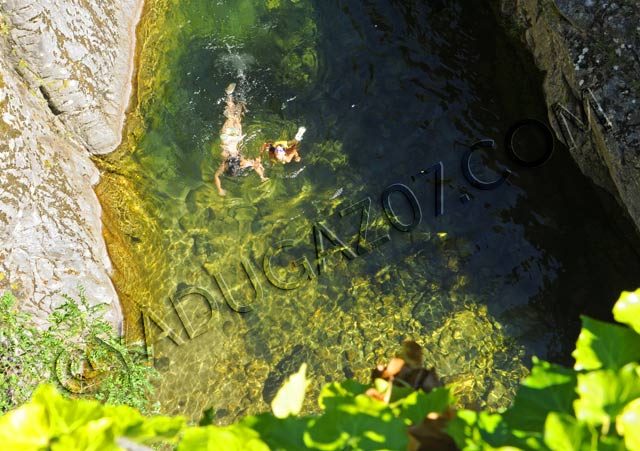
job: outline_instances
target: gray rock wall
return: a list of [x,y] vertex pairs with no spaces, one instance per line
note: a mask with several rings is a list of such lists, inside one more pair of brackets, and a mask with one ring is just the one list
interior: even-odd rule
[[71,0],[0,0],[0,292],[8,290],[15,294],[21,308],[43,319],[63,300],[62,293],[78,298],[78,284],[85,287],[89,303],[109,303],[108,318],[118,329],[123,319],[117,295],[109,276],[111,266],[102,234],[101,209],[93,188],[100,175],[89,155],[110,152],[120,143],[124,113],[129,100],[136,24],[139,18],[142,1],[128,0],[119,2]]
[[9,35],[12,42],[12,49],[20,59],[17,69],[32,87],[37,87],[53,112],[59,117],[69,131],[92,153],[98,154],[110,152],[120,143],[124,111],[129,100],[132,61],[135,43],[135,26],[141,13],[142,0],[105,1],[99,0],[1,0],[0,5],[9,22]]
[[[633,0],[621,0],[617,2],[598,0],[573,1],[563,0],[489,0],[501,25],[512,38],[522,44],[532,57],[534,64],[543,76],[543,90],[549,111],[549,120],[558,138],[565,143],[583,173],[615,197],[634,223],[636,233],[640,231],[640,111],[638,105],[640,95],[640,2]],[[594,99],[599,103],[610,122],[610,128],[603,126],[606,122],[598,118],[597,108],[590,108],[585,105],[583,92],[585,88],[591,89]],[[590,112],[591,126],[582,130],[570,119],[565,121],[554,111],[559,105],[587,125],[589,121],[586,112]],[[567,135],[569,129],[574,142]]]

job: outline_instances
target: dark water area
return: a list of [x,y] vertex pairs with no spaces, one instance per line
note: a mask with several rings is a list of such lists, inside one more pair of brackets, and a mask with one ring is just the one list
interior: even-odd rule
[[[197,0],[186,3],[157,1],[157,10],[163,11],[162,39],[151,48],[159,61],[156,72],[141,81],[153,87],[151,97],[139,108],[144,130],[118,152],[117,170],[132,174],[145,204],[134,206],[148,218],[150,233],[130,240],[134,263],[144,272],[149,307],[185,342],[179,346],[153,326],[146,333],[152,339],[155,364],[162,376],[156,395],[168,412],[197,417],[204,408],[213,407],[222,423],[242,414],[265,410],[283,378],[307,361],[314,382],[313,393],[325,382],[352,376],[366,381],[370,367],[391,357],[406,337],[424,345],[427,364],[435,366],[446,382],[456,382],[461,402],[496,408],[508,404],[533,355],[571,365],[570,353],[578,333],[580,312],[606,318],[620,291],[636,289],[640,273],[638,248],[613,200],[584,178],[564,147],[557,143],[552,157],[541,167],[527,169],[509,157],[504,138],[513,124],[528,117],[547,123],[539,77],[530,63],[504,38],[484,2],[442,1],[289,0],[216,2]],[[299,125],[308,128],[300,150],[302,162],[283,165],[266,162],[267,183],[255,176],[221,179],[228,196],[220,198],[211,179],[221,161],[219,132],[223,122],[224,88],[237,81],[236,96],[249,106],[243,122],[245,156],[255,158],[264,140],[291,138]],[[384,212],[381,197],[387,187],[400,183],[413,192],[423,220],[409,231],[398,230]],[[496,149],[476,149],[469,165],[479,180],[492,181],[509,169],[508,180],[492,190],[477,189],[464,175],[461,164],[470,145],[481,139],[495,139]],[[356,255],[363,199],[371,201],[368,240],[389,236],[369,253]],[[323,268],[317,257],[319,223],[353,249],[328,254]],[[410,224],[419,209],[397,190],[387,196],[399,223]],[[302,285],[289,291],[275,287],[265,275],[264,256],[278,249],[282,240],[293,240],[273,257],[274,278]],[[545,145],[532,128],[530,136],[519,135],[518,148],[522,154],[539,155]],[[186,287],[197,287],[214,299],[212,309],[195,293],[173,304],[170,298]],[[300,266],[290,262],[305,256],[316,278],[299,278]],[[436,173],[418,174],[436,165],[442,172],[442,203],[438,203]],[[334,249],[328,232],[321,236],[328,251]],[[192,328],[193,338],[184,327],[185,317]],[[339,213],[356,203],[353,213]],[[312,394],[306,408],[314,409]]]

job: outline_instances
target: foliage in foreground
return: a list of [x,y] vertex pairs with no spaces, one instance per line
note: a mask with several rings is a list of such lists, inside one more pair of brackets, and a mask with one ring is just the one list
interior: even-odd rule
[[324,385],[318,401],[321,413],[317,415],[299,416],[307,384],[305,365],[285,383],[272,403],[272,412],[245,418],[231,426],[217,427],[204,420],[197,426],[188,426],[183,418],[145,417],[130,407],[106,406],[94,401],[65,399],[48,386],[40,387],[29,403],[0,418],[0,441],[6,449],[39,450],[126,450],[132,441],[143,444],[166,443],[178,450],[345,450],[519,450],[569,451],[574,450],[640,450],[640,291],[624,293],[614,307],[614,316],[622,325],[610,324],[583,317],[583,327],[573,355],[576,361],[573,370],[535,359],[531,374],[521,386],[511,407],[502,413],[452,409],[451,387],[440,387],[434,371],[422,368],[420,351],[414,343],[406,343],[401,354],[384,367],[380,366],[373,371],[371,384],[349,381]]
[[15,298],[7,292],[0,297],[0,412],[5,412],[27,401],[38,384],[47,382],[62,388],[69,396],[94,398],[112,404],[126,404],[147,413],[149,409],[147,398],[152,387],[149,379],[157,373],[134,348],[126,347],[110,324],[103,319],[104,304],[90,306],[85,296],[84,290],[80,288],[79,302],[65,295],[65,300],[48,319],[50,326],[45,330],[36,329],[32,316],[18,311],[15,306]]

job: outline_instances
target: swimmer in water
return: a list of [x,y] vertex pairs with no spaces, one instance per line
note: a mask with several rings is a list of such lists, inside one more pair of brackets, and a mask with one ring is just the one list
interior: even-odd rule
[[267,152],[271,159],[280,162],[284,164],[289,163],[292,161],[299,162],[301,159],[298,153],[298,147],[306,131],[306,127],[299,127],[299,128],[293,140],[285,141],[268,142],[262,145],[261,154]]
[[220,195],[225,196],[226,192],[221,185],[220,176],[224,173],[233,176],[237,176],[241,175],[246,171],[255,170],[262,182],[268,180],[264,175],[264,168],[262,165],[260,156],[255,159],[250,159],[244,158],[239,149],[239,145],[243,138],[241,120],[245,110],[244,103],[235,103],[232,95],[235,89],[235,83],[231,83],[226,89],[227,98],[224,114],[227,119],[223,125],[220,134],[223,161],[214,176],[214,181]]

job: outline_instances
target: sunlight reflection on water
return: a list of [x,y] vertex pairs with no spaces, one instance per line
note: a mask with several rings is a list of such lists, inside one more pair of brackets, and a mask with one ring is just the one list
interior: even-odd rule
[[[155,33],[140,52],[139,117],[130,116],[128,140],[111,160],[110,173],[129,174],[126,183],[112,179],[112,205],[126,204],[119,223],[127,238],[109,248],[127,249],[126,265],[142,274],[131,283],[126,268],[115,282],[122,297],[150,308],[186,343],[178,346],[167,337],[154,343],[155,364],[163,376],[156,394],[169,411],[197,418],[203,409],[214,406],[221,422],[266,409],[283,377],[308,362],[315,394],[324,382],[353,376],[365,381],[372,366],[391,357],[404,338],[412,338],[426,347],[427,364],[435,366],[446,382],[456,382],[462,402],[495,408],[507,405],[531,355],[561,356],[574,338],[576,320],[557,302],[579,286],[602,304],[638,269],[638,262],[611,252],[621,241],[587,199],[593,191],[567,156],[557,152],[550,163],[536,172],[521,169],[508,160],[499,139],[512,123],[524,116],[546,117],[534,80],[520,66],[486,10],[458,2],[446,7],[424,1],[405,7],[391,0],[372,1],[367,7],[354,0],[283,2],[271,11],[259,0],[217,3],[201,0],[170,6],[160,23],[142,22]],[[254,158],[265,140],[290,138],[301,124],[309,128],[301,147],[302,162],[284,166],[265,162],[269,182],[261,183],[256,175],[222,179],[228,195],[221,199],[211,179],[220,162],[218,134],[223,121],[224,86],[238,81],[238,96],[247,102],[242,152]],[[278,260],[281,278],[295,278],[291,260],[305,257],[317,273],[315,228],[321,222],[355,249],[360,231],[360,215],[339,215],[347,206],[371,197],[369,240],[389,233],[390,241],[352,260],[338,254],[327,257],[327,269],[295,290],[280,290],[270,284],[263,272],[264,256],[284,239],[295,242]],[[391,228],[380,203],[380,194],[392,183],[405,183],[416,195],[425,219],[410,233]],[[508,166],[514,174],[500,189],[485,193],[471,188],[459,170],[464,146],[483,136],[499,140],[497,151],[480,151],[473,170],[490,180]],[[602,261],[622,257],[626,268],[595,280],[573,263],[595,230],[601,235],[590,251]],[[434,216],[433,178],[411,180],[412,174],[442,161],[445,214]],[[240,261],[247,260],[263,293],[245,314],[228,307],[221,289],[227,283],[231,297],[247,302],[257,296]],[[172,303],[171,296],[188,285],[210,292],[214,310],[197,295]],[[394,208],[403,221],[412,215],[410,206],[394,196]],[[185,316],[193,331],[208,326],[207,332],[190,339],[184,327]],[[155,0],[155,14],[163,10],[164,0]],[[146,333],[156,336],[161,332],[153,325]],[[311,394],[305,408],[316,409]],[[140,322],[134,310],[129,323]],[[145,63],[156,70],[144,73]]]

